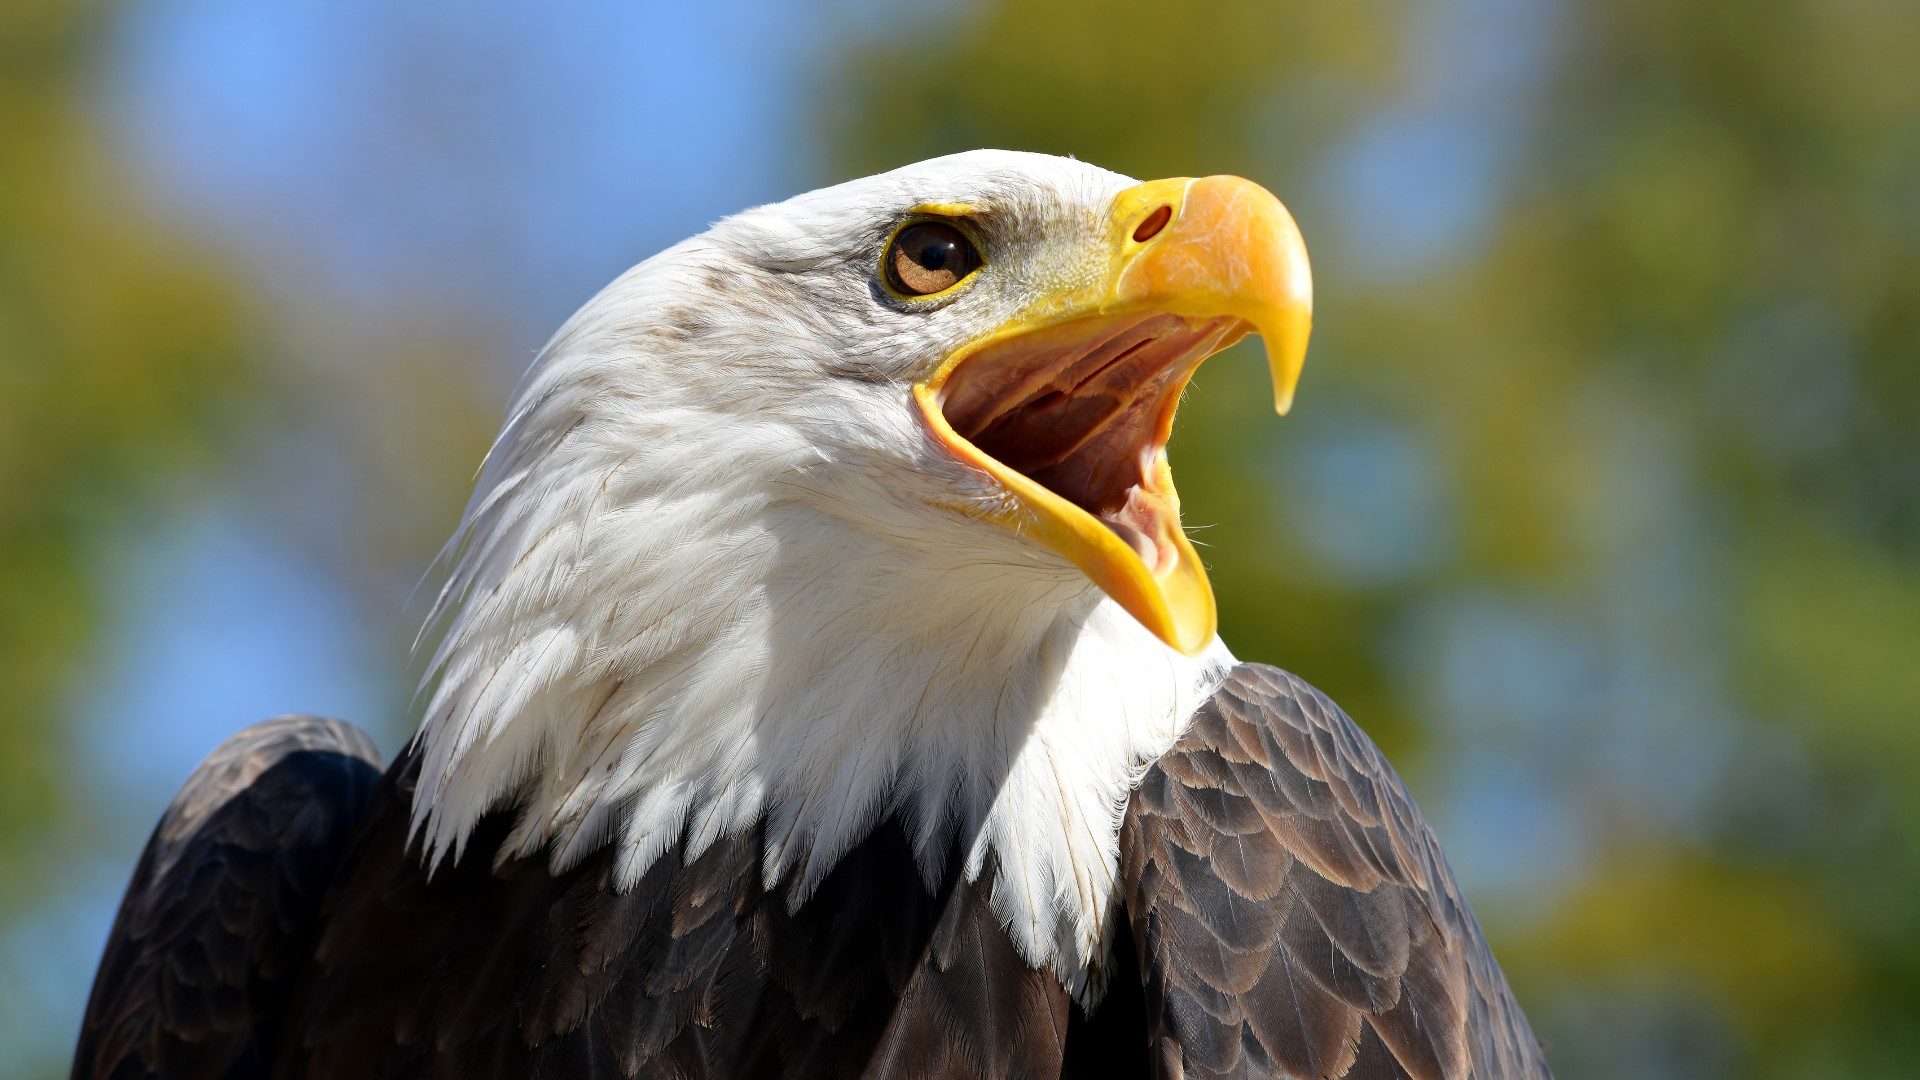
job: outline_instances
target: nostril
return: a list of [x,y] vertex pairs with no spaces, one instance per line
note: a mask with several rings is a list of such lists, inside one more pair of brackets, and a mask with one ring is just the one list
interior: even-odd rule
[[1163,205],[1152,212],[1138,227],[1133,234],[1133,239],[1137,242],[1144,242],[1151,239],[1161,231],[1170,220],[1172,213],[1171,206]]

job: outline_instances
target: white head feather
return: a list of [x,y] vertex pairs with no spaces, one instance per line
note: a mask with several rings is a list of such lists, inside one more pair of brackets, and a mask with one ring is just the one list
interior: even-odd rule
[[[955,508],[993,506],[1008,496],[990,476],[960,462],[929,437],[909,390],[949,353],[1092,265],[1109,202],[1132,180],[1076,161],[983,150],[934,160],[745,212],[634,267],[587,304],[556,334],[523,381],[464,518],[460,556],[433,614],[446,628],[435,655],[414,815],[431,860],[459,854],[471,829],[489,809],[519,807],[506,856],[546,851],[557,870],[608,843],[618,844],[618,880],[628,885],[683,839],[682,859],[764,820],[764,881],[798,904],[884,813],[901,818],[931,881],[958,840],[970,878],[997,861],[992,906],[1029,962],[1051,965],[1081,994],[1103,947],[1126,793],[1144,765],[1168,747],[1230,660],[1220,643],[1196,660],[1164,646],[1056,552]],[[932,202],[984,205],[993,247],[974,287],[936,311],[897,302],[875,282],[881,246],[911,207]]]

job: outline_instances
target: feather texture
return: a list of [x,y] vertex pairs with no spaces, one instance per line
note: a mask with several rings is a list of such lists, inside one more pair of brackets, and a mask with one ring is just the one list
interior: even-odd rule
[[1148,770],[1134,794],[1122,836],[1124,900],[1143,967],[1148,1026],[1160,1077],[1319,1077],[1355,1080],[1537,1080],[1549,1075],[1543,1056],[1423,816],[1373,744],[1337,707],[1302,681],[1271,666],[1240,665],[1199,712],[1179,743]]
[[263,1031],[280,1016],[286,988],[305,967],[320,901],[357,819],[380,775],[378,754],[364,733],[336,721],[298,715],[257,724],[226,740],[197,768],[162,818],[140,860],[112,928],[84,1017],[72,1076],[76,1079],[263,1076],[266,1054]]
[[511,833],[512,815],[492,814],[473,831],[468,857],[429,873],[406,836],[420,758],[410,753],[391,770],[325,908],[326,929],[292,998],[273,1075],[289,1077],[614,1078],[870,1077],[1005,1080],[1061,1076],[1072,1045],[1083,1075],[1114,1075],[1097,1067],[1113,1049],[1074,1035],[1090,1022],[1054,973],[1026,962],[986,901],[998,871],[992,864],[970,882],[962,871],[964,845],[955,845],[931,889],[922,881],[912,843],[896,821],[884,820],[840,858],[808,898],[796,906],[760,887],[758,830],[723,839],[690,857],[678,843],[628,889],[617,886],[617,850],[606,848],[555,875],[543,858],[492,858]]
[[1142,776],[1122,828],[1119,897],[1133,932],[1112,943],[1109,992],[1089,1011],[1054,971],[1024,958],[989,900],[1000,879],[997,859],[967,874],[968,837],[956,837],[930,882],[908,828],[886,815],[844,853],[805,897],[762,886],[763,823],[693,850],[690,827],[630,886],[619,881],[620,849],[606,846],[557,873],[545,858],[512,854],[513,812],[489,814],[472,832],[466,857],[430,869],[409,833],[421,754],[410,750],[375,789],[370,746],[345,725],[302,719],[264,724],[230,740],[196,773],[154,834],[110,941],[84,1027],[75,1076],[571,1078],[936,1077],[969,1078],[1211,1076],[1437,1080],[1546,1078],[1546,1065],[1423,820],[1373,746],[1332,705],[1298,680],[1271,668],[1239,666],[1199,712],[1186,735]]

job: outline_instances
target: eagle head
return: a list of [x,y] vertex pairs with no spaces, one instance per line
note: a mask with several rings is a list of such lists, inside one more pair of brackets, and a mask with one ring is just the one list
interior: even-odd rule
[[1234,176],[1137,182],[1078,160],[980,150],[936,159],[743,212],[635,266],[585,305],[547,345],[521,384],[464,519],[456,563],[440,596],[415,819],[434,858],[457,853],[480,815],[504,807],[520,815],[504,857],[548,848],[557,867],[615,841],[627,881],[671,848],[695,855],[718,836],[763,829],[765,877],[801,898],[879,815],[894,815],[912,834],[929,879],[959,850],[970,875],[995,857],[1001,910],[1029,957],[1083,965],[1097,938],[1120,799],[1143,759],[1168,745],[1223,663],[1207,576],[1182,527],[1166,447],[1180,393],[1203,359],[1253,331],[1265,339],[1278,409],[1287,410],[1306,346],[1312,297],[1305,249],[1289,213],[1263,188]]

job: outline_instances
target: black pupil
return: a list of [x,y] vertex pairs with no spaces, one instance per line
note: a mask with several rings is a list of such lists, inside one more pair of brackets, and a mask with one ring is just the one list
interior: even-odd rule
[[954,254],[957,246],[950,239],[930,238],[921,250],[918,264],[929,270],[938,271],[945,268],[950,254]]

